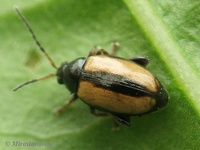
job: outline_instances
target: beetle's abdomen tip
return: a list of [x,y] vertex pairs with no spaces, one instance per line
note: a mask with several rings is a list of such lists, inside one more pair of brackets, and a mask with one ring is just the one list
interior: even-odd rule
[[167,93],[165,89],[162,87],[161,88],[158,94],[157,103],[157,110],[162,108],[166,106],[168,102],[169,98]]

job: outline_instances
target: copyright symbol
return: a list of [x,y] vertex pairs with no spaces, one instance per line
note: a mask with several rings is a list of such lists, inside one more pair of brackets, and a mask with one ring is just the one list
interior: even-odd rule
[[6,141],[5,144],[6,146],[10,146],[10,142],[8,141]]

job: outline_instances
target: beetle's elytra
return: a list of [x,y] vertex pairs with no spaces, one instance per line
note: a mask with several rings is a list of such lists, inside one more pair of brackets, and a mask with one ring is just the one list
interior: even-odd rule
[[[69,63],[63,62],[58,68],[38,41],[36,37],[25,18],[17,8],[16,9],[17,13],[26,25],[40,49],[46,56],[50,62],[53,67],[57,69],[56,74],[50,74],[44,77],[26,82],[13,90],[15,91],[25,85],[31,83],[49,78],[53,76],[57,76],[57,80],[59,84],[64,84],[68,90],[72,93],[72,98],[65,104],[56,110],[56,114],[62,111],[78,98],[79,98],[89,106],[92,113],[97,116],[101,116],[110,115],[114,118],[117,123],[120,123],[125,125],[130,126],[130,116],[138,116],[152,112],[154,112],[162,108],[166,105],[168,101],[168,97],[167,93],[157,78],[150,72],[145,68],[148,63],[148,59],[144,57],[138,57],[130,59],[126,59],[114,56],[114,54],[118,46],[118,45],[115,41],[113,45],[113,50],[112,54],[108,54],[107,52],[102,49],[96,49],[90,52],[87,58],[79,58]],[[98,113],[94,110],[98,110],[103,111]]]

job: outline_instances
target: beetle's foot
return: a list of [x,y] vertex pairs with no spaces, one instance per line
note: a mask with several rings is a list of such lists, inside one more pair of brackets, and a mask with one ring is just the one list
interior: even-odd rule
[[61,106],[57,108],[53,111],[53,114],[57,114],[56,115],[60,114],[72,104],[77,98],[76,94],[73,94],[70,100],[66,102]]
[[111,113],[103,112],[96,112],[96,109],[95,109],[91,107],[90,106],[90,110],[91,114],[92,114],[96,116],[109,116],[110,114]]
[[58,107],[53,110],[53,113],[54,115],[58,115],[62,114],[65,108],[61,106],[59,107]]
[[112,129],[112,131],[119,131],[121,129],[120,126],[115,127],[117,126],[113,126]]
[[115,119],[114,121],[114,125],[113,123],[112,131],[116,131],[120,130],[120,125]]
[[112,47],[110,55],[116,56],[117,50],[118,50],[120,46],[119,42],[115,41],[113,41],[112,46]]
[[90,51],[88,56],[102,55],[109,55],[105,50],[101,49],[96,49],[98,50],[94,50]]
[[93,50],[91,51],[97,51],[102,49],[102,47],[98,45],[95,45]]

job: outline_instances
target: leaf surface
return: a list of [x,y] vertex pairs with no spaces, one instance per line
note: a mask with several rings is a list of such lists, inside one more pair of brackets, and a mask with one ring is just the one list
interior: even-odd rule
[[[184,1],[164,1],[148,0],[150,1],[132,0],[96,0],[74,1],[70,0],[50,1],[30,1],[17,0],[10,2],[3,0],[0,3],[4,7],[0,12],[0,41],[1,49],[0,53],[1,75],[0,138],[0,149],[28,149],[32,148],[37,149],[83,149],[87,150],[100,149],[110,150],[133,149],[195,149],[199,147],[200,135],[200,102],[199,98],[200,80],[200,33],[200,13],[200,6],[198,1],[182,0]],[[39,82],[23,88],[16,92],[11,91],[17,85],[25,81],[45,75],[56,71],[49,63],[39,50],[25,27],[13,10],[13,5],[17,5],[21,10],[28,20],[39,40],[58,66],[64,61],[71,61],[79,57],[86,57],[91,49],[97,44],[109,52],[111,48],[111,42],[116,39],[120,44],[119,57],[130,58],[137,56],[148,56],[150,62],[147,68],[158,77],[168,92],[170,98],[168,106],[164,109],[156,113],[149,114],[141,117],[132,117],[132,126],[129,128],[122,126],[120,130],[115,132],[111,131],[112,125],[112,120],[110,117],[100,118],[95,117],[89,113],[88,106],[79,100],[68,108],[62,115],[58,116],[52,115],[53,109],[62,104],[70,98],[70,94],[65,87],[57,84],[56,78],[51,79]]]

